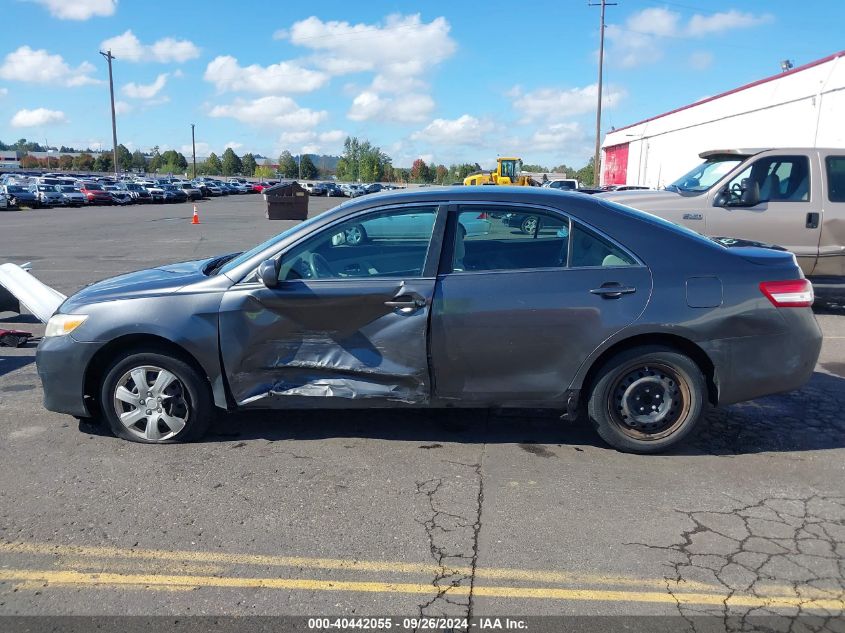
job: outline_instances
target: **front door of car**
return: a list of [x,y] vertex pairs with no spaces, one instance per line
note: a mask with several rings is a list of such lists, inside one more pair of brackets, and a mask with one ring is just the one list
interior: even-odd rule
[[[725,206],[711,206],[707,213],[707,234],[711,236],[737,238],[779,245],[795,253],[799,264],[806,274],[810,274],[815,266],[818,255],[821,227],[822,194],[821,184],[812,174],[809,158],[803,155],[777,155],[761,157],[732,179],[714,189],[727,192],[729,203]],[[755,182],[760,189],[760,202],[752,207],[734,206],[743,183]]]
[[448,400],[482,404],[525,405],[556,402],[563,406],[568,386],[583,361],[607,338],[636,319],[643,312],[651,293],[651,274],[647,267],[615,243],[562,214],[545,209],[488,205],[463,205],[453,211],[450,244],[444,254],[432,311],[431,350],[436,396]]
[[[427,347],[427,327],[446,212],[435,205],[413,205],[372,210],[319,230],[277,256],[278,286],[268,287],[252,274],[225,293],[220,310],[220,337],[223,362],[233,397],[239,406],[288,407],[374,406],[383,403],[427,404],[430,394]],[[379,230],[369,230],[389,219],[395,227],[405,221],[417,225],[420,216],[430,216],[427,230],[394,231],[402,237],[377,237]]]

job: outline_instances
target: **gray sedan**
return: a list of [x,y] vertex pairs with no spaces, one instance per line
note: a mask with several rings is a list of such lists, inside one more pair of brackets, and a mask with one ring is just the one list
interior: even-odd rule
[[[157,443],[197,439],[206,431],[215,412],[258,408],[465,407],[522,407],[558,409],[570,418],[586,415],[606,442],[625,452],[661,452],[692,432],[708,405],[725,405],[799,387],[811,376],[821,347],[821,334],[810,308],[814,293],[789,252],[760,245],[713,241],[655,217],[599,199],[539,189],[495,187],[455,187],[389,194],[353,200],[296,226],[249,251],[131,273],[88,286],[56,307],[36,356],[48,409],[81,417],[102,416],[116,435],[132,441]],[[509,212],[540,217],[535,231],[526,233],[501,221]],[[406,225],[411,215],[417,229],[397,236],[377,229],[389,220]],[[346,240],[351,227],[363,227],[368,240]],[[481,218],[490,226],[484,231],[461,230]],[[20,283],[19,298],[27,304],[27,283]]]

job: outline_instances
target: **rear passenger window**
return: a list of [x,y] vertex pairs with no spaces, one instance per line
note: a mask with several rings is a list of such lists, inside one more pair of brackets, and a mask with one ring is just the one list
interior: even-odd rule
[[628,266],[636,265],[635,261],[625,252],[610,242],[575,222],[573,223],[571,256],[569,266],[574,267],[605,267]]
[[831,202],[845,202],[845,156],[828,156],[826,159],[828,190],[828,197]]
[[627,266],[637,264],[627,253],[593,232],[564,216],[528,208],[518,208],[473,206],[470,211],[466,206],[459,213],[452,264],[454,272],[498,271],[576,267]]

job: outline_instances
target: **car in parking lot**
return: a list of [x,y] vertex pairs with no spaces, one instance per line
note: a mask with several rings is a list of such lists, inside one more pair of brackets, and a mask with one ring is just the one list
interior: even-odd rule
[[104,188],[111,196],[115,204],[120,205],[126,205],[134,203],[134,198],[129,191],[115,185],[105,185]]
[[87,204],[87,199],[83,193],[76,187],[72,185],[65,184],[56,186],[57,190],[61,193],[64,200],[64,206],[82,206]]
[[130,182],[125,185],[126,190],[130,193],[135,201],[139,203],[147,203],[152,202],[152,196],[148,190],[142,185],[136,182]]
[[0,189],[8,199],[11,206],[18,207],[25,206],[32,207],[37,205],[37,196],[26,187],[20,184],[5,184]]
[[187,195],[189,200],[193,201],[203,199],[203,194],[201,190],[191,183],[186,183],[182,182],[179,186]]
[[164,191],[165,197],[164,202],[186,202],[189,198],[189,194],[183,189],[172,184],[165,184],[160,187]]
[[114,204],[114,200],[111,194],[104,189],[103,185],[94,182],[82,181],[79,186],[81,192],[86,198],[89,204],[98,204],[109,205]]
[[[650,215],[593,197],[534,188],[458,187],[407,191],[352,200],[295,226],[248,251],[127,274],[88,286],[69,298],[43,292],[26,272],[4,281],[25,305],[41,306],[36,315],[49,323],[36,355],[47,409],[83,417],[102,415],[114,433],[129,440],[156,443],[195,439],[206,432],[214,410],[377,407],[522,407],[558,409],[570,417],[585,414],[605,440],[622,451],[658,452],[678,443],[693,430],[708,404],[725,405],[799,387],[811,376],[821,347],[821,334],[811,309],[813,292],[791,253],[758,245],[714,241]],[[561,225],[555,232],[526,234],[492,221],[489,232],[474,234],[461,229],[481,217],[503,217],[509,213],[536,215],[544,226]],[[426,232],[407,232],[350,243],[345,232],[357,225],[374,235],[380,222],[409,223],[411,216],[427,216]]]
[[53,206],[60,206],[64,205],[64,199],[61,192],[57,190],[55,185],[47,184],[31,184],[29,190],[35,197],[37,205],[46,207]]

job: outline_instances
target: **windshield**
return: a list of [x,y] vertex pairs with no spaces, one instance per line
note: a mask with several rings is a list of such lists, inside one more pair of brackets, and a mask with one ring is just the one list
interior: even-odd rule
[[669,191],[692,192],[702,192],[708,190],[718,181],[746,158],[745,157],[731,156],[715,156],[708,159],[665,188]]
[[67,193],[72,193],[76,191],[76,189],[72,186],[68,185],[64,185],[60,187],[60,191]]
[[16,185],[10,185],[6,187],[8,192],[14,192],[18,193],[26,191],[25,190],[22,186]]
[[55,191],[55,189],[53,186],[43,185],[38,185],[37,187],[38,191],[46,192],[51,191]]
[[226,265],[220,268],[220,272],[225,274],[242,264],[263,251],[280,242],[299,229],[310,225],[320,218],[322,214],[320,214],[302,222],[258,245],[252,249],[241,254],[237,257],[226,263]]

